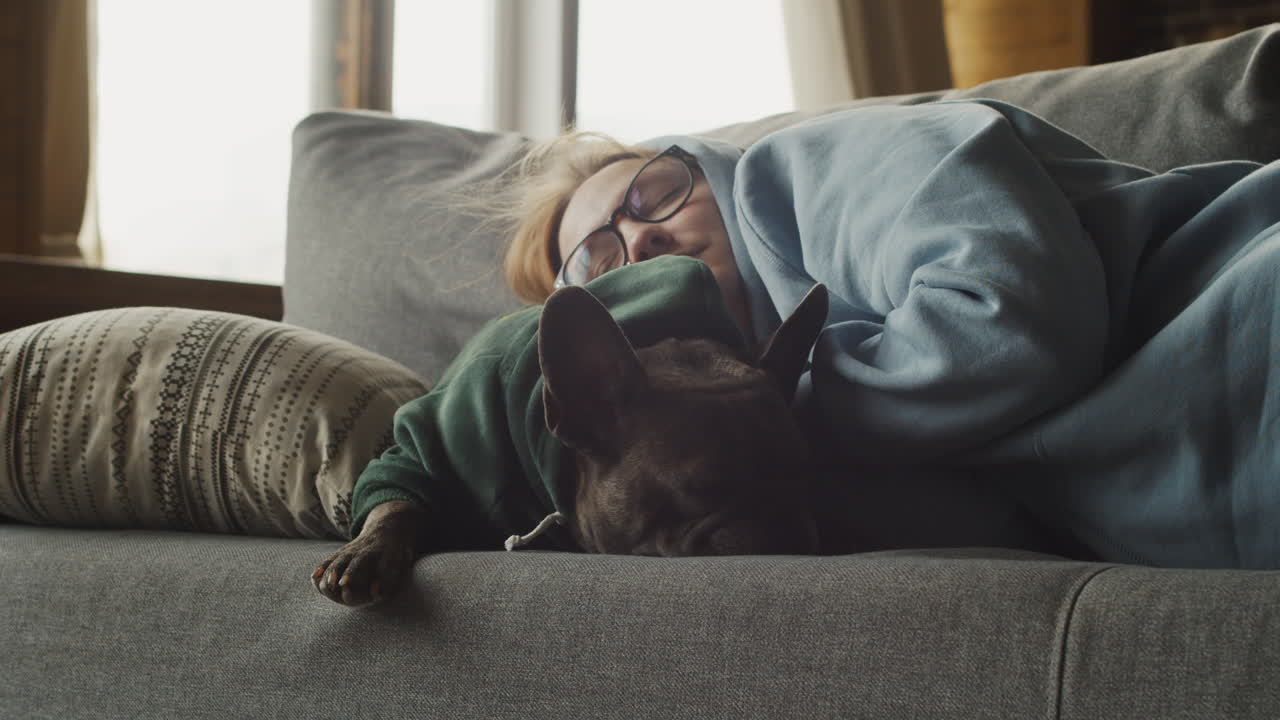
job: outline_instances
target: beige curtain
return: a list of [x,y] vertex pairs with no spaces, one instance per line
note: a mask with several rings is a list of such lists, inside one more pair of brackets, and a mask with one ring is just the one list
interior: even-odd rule
[[902,94],[949,88],[951,82],[943,23],[942,0],[781,0],[797,109],[810,110],[860,97]]
[[[96,221],[86,222],[86,209],[90,207],[92,92],[92,23],[93,0],[7,0],[9,7],[0,17],[0,43],[20,62],[0,65],[0,88],[13,100],[10,112],[0,119],[0,156],[11,164],[0,208],[0,220],[9,232],[0,233],[0,252],[93,260],[97,256]],[[87,247],[81,249],[82,234]]]

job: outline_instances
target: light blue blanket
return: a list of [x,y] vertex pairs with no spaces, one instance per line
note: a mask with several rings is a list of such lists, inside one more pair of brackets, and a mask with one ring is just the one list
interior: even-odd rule
[[[720,205],[748,291],[757,336],[769,333],[816,281],[832,292],[832,312],[814,353],[809,402],[851,468],[869,463],[973,480],[986,493],[998,487],[1048,525],[1068,532],[1104,559],[1176,566],[1280,567],[1280,229],[1280,163],[1223,162],[1158,173],[1105,159],[1091,147],[1033,115],[1004,103],[983,101],[860,109],[821,118],[771,135],[747,150],[692,138],[673,139],[697,156]],[[878,480],[861,474],[846,482],[872,484]],[[911,522],[910,501],[900,517]]]

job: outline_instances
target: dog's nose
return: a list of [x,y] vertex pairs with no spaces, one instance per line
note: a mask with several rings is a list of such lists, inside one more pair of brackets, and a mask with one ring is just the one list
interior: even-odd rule
[[780,522],[778,517],[768,521],[756,521],[737,526],[727,526],[719,528],[709,534],[704,542],[705,548],[702,552],[717,555],[797,555],[818,554],[820,547],[819,535],[812,518],[804,517]]
[[770,551],[775,554],[795,554],[800,555],[817,554],[820,549],[820,537],[813,517],[808,514],[801,514],[789,519],[787,523],[778,528],[775,540],[777,549]]
[[816,523],[812,517],[806,518],[804,534],[803,547],[799,554],[818,554],[821,550],[821,545],[820,536],[817,529]]

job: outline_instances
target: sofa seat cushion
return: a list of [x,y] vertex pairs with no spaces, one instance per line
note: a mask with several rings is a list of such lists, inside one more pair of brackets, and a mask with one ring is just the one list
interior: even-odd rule
[[[1098,567],[1028,555],[886,553],[839,557],[648,558],[534,551],[446,553],[420,559],[406,588],[383,605],[355,612],[315,593],[305,578],[312,565],[335,547],[334,543],[172,533],[73,531],[0,525],[0,573],[15,585],[0,611],[3,626],[42,629],[9,641],[10,674],[0,680],[0,703],[18,716],[60,717],[302,717],[561,718],[895,718],[1050,717],[1052,713],[1065,626],[1075,595]],[[117,570],[131,568],[126,582]]]
[[135,531],[81,531],[0,525],[0,572],[8,594],[0,605],[0,627],[15,629],[6,638],[7,673],[0,674],[0,706],[12,717],[100,718],[399,717],[514,719],[685,718],[1117,718],[1275,718],[1279,574],[1275,572],[1161,570],[1077,562],[998,550],[900,551],[829,557],[648,558],[529,551],[438,554],[420,559],[405,590],[383,605],[354,611],[314,593],[306,575],[336,542]]
[[399,405],[426,392],[424,384],[411,372],[388,359],[319,333],[247,316],[174,308],[129,308],[93,312],[55,320],[0,334],[0,515],[31,523],[78,527],[180,529],[310,538],[343,538],[348,531],[351,489],[364,466],[391,444],[392,417]]

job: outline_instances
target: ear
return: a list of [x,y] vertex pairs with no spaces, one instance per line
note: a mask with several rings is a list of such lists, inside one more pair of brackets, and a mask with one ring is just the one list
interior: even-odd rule
[[613,455],[618,451],[618,419],[620,410],[644,383],[644,372],[635,351],[606,308],[591,294],[580,287],[570,286],[554,292],[544,305],[539,322],[538,353],[544,381],[543,396],[547,428],[565,444],[590,456]]
[[823,327],[827,316],[829,299],[825,285],[815,284],[792,313],[770,337],[755,364],[770,373],[779,383],[788,403],[793,399],[799,379],[805,368],[810,351]]

